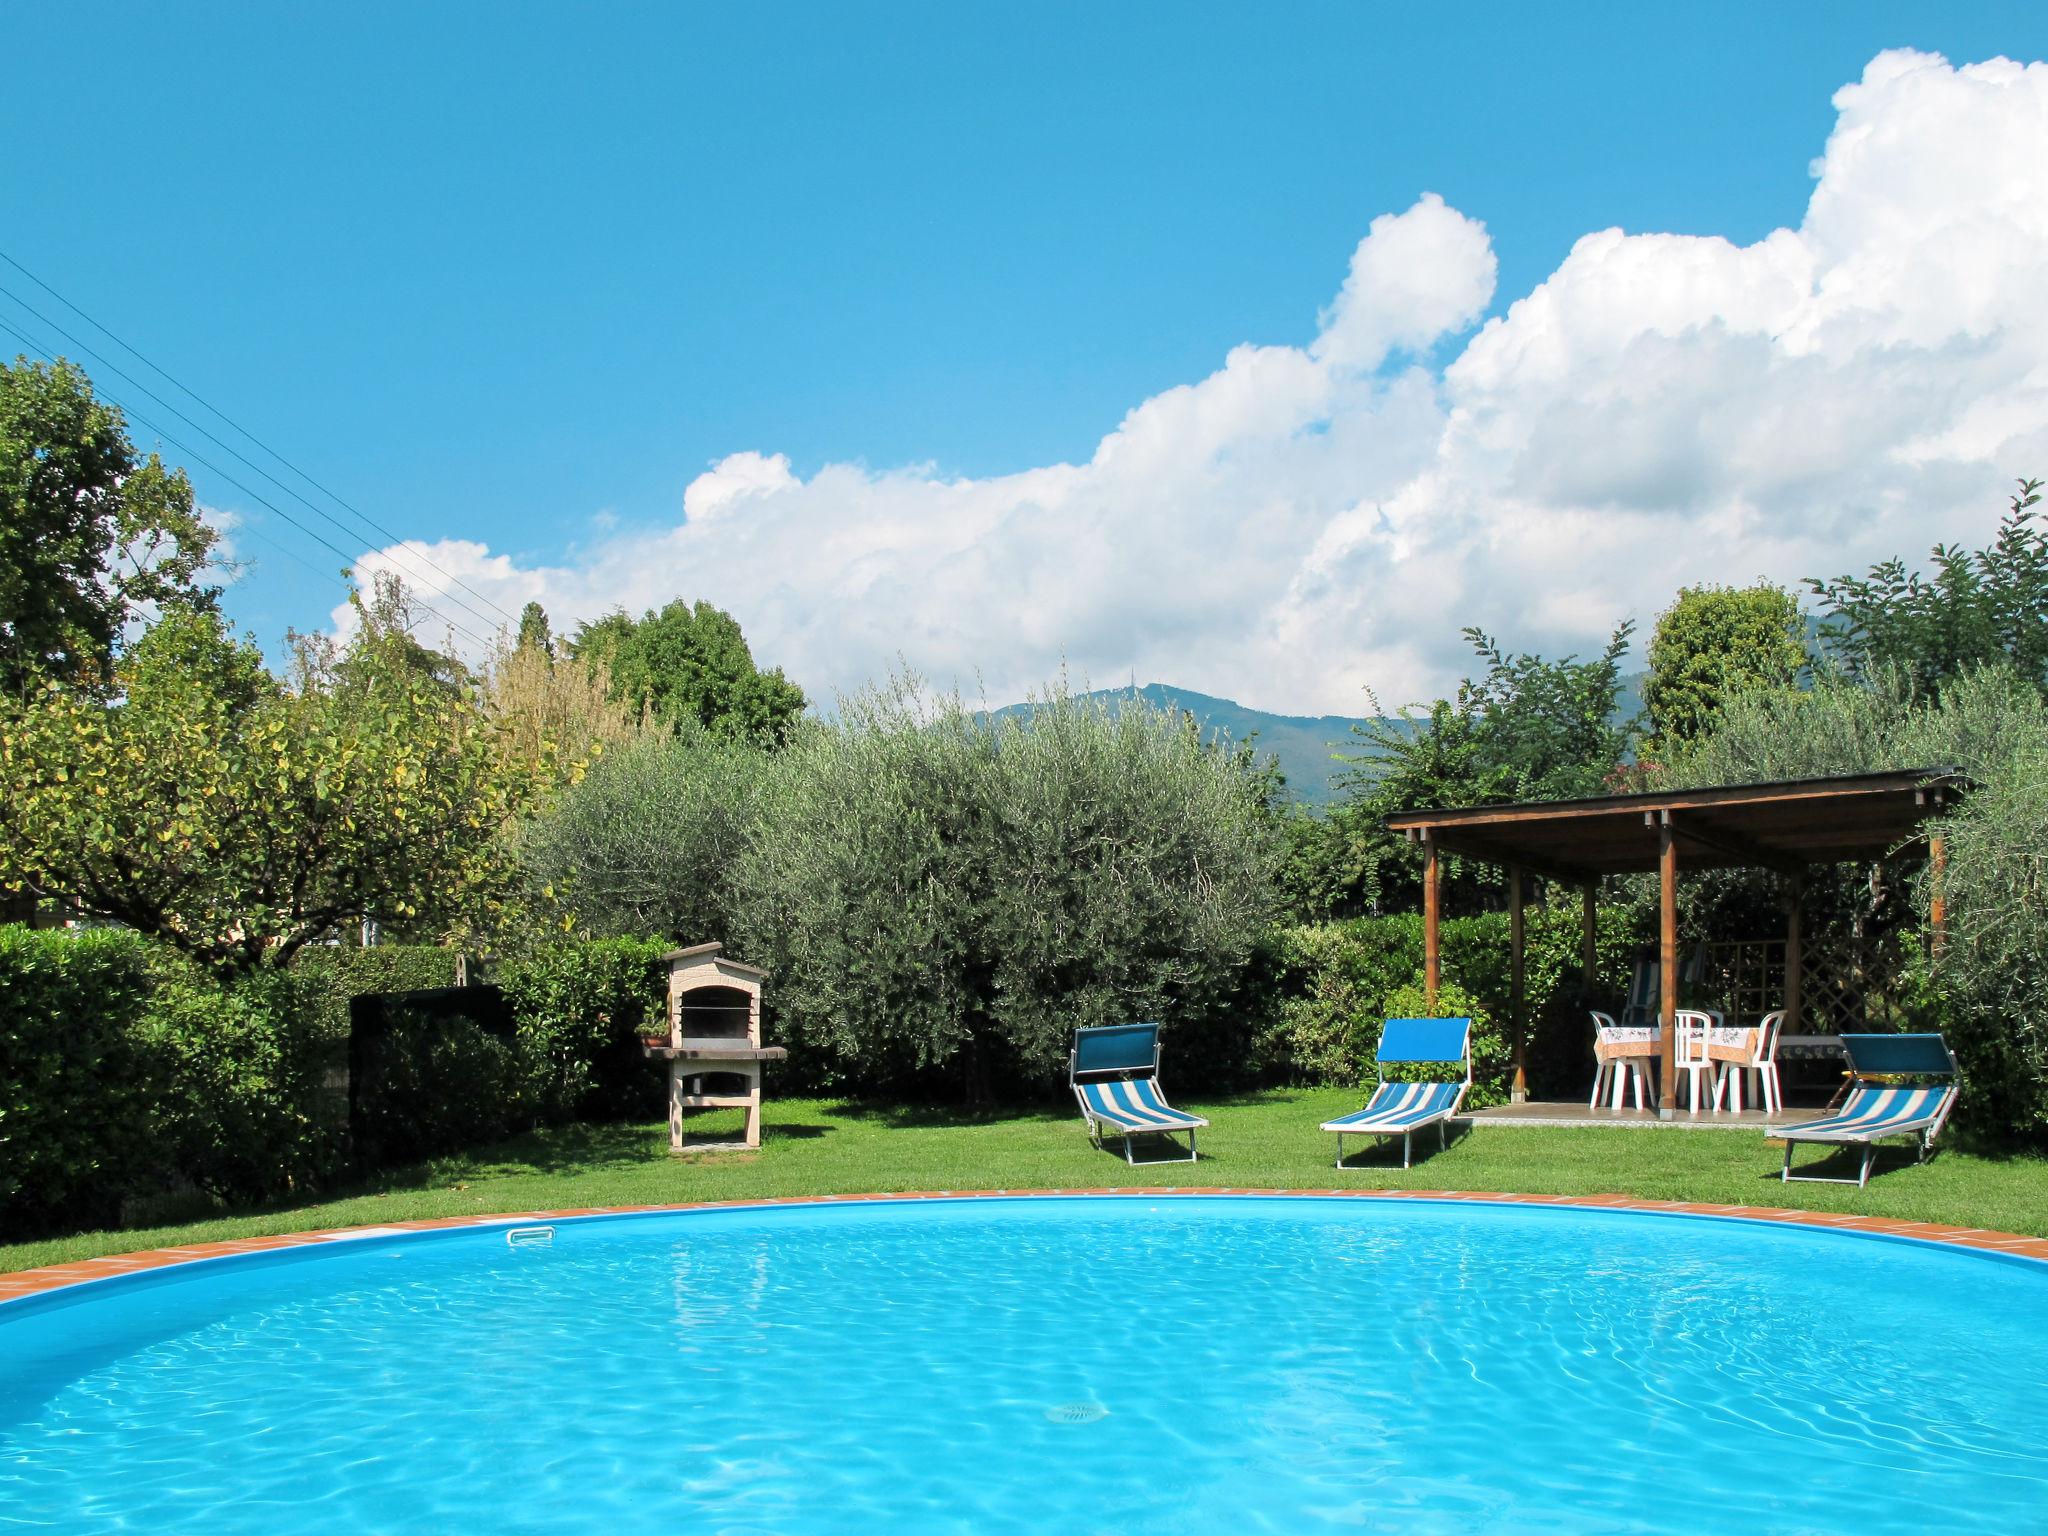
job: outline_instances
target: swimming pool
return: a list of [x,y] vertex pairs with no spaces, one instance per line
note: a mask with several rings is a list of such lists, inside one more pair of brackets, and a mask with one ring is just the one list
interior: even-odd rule
[[1808,1533],[2041,1528],[2048,1486],[2048,1266],[1807,1229],[1587,1210],[1298,1198],[1124,1196],[734,1209],[556,1222],[550,1243],[511,1247],[502,1229],[376,1237],[123,1279],[0,1307],[0,1530],[759,1532],[1675,1531]]

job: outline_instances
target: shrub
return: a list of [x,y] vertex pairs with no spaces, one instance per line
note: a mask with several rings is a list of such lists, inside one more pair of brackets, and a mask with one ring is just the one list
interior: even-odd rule
[[[1282,930],[1277,1001],[1262,1040],[1261,1062],[1271,1074],[1297,1081],[1353,1084],[1369,1073],[1380,1020],[1400,1014],[1395,1000],[1422,982],[1423,920],[1417,913]],[[1591,1074],[1589,1006],[1581,980],[1581,915],[1576,897],[1553,906],[1531,906],[1525,910],[1525,988],[1529,1022],[1527,1062],[1532,1094],[1547,1096],[1580,1091]],[[1505,912],[1446,919],[1440,929],[1444,991],[1471,997],[1507,1038],[1512,991],[1510,925]],[[1596,995],[1611,1002],[1626,993],[1640,916],[1632,906],[1602,905],[1596,919]]]
[[225,985],[160,948],[151,958],[152,992],[135,1023],[134,1039],[160,1086],[152,1134],[159,1171],[223,1200],[249,1200],[304,1189],[338,1173],[344,1156],[345,1103],[336,1070],[345,1061],[335,1041],[322,1036],[306,1003],[306,982],[293,973],[259,972]]
[[860,1090],[951,1090],[971,1098],[1044,1090],[1061,1081],[1074,1027],[1143,1018],[1167,1023],[1175,1041],[1175,1081],[1191,1087],[1235,1075],[1251,1044],[1245,984],[1271,906],[1275,840],[1266,780],[1245,756],[1204,740],[1183,717],[1128,700],[1117,709],[1057,692],[1018,715],[979,716],[951,697],[925,701],[908,682],[843,701],[839,725],[810,733],[781,754],[739,883],[742,953],[776,972],[779,1023],[810,1080]]
[[2048,749],[2039,748],[1989,774],[1941,825],[1950,852],[1943,885],[1949,913],[1949,945],[1933,966],[1914,968],[1922,987],[1919,1012],[1930,1025],[1942,1026],[1964,1072],[1964,1089],[1957,1118],[1979,1136],[2041,1143],[2048,1138],[2048,941]]
[[546,944],[508,960],[499,968],[500,982],[517,1022],[537,1101],[547,1118],[612,1118],[661,1112],[663,1077],[638,1053],[637,1036],[644,1021],[665,1018],[667,971],[660,959],[668,944],[651,938]]
[[416,1160],[504,1136],[534,1124],[540,1108],[533,1067],[517,1038],[488,1031],[478,1020],[454,1009],[393,1001],[374,1047],[362,1053],[363,1080],[356,1085],[360,1137],[356,1151],[359,1164],[374,1166]]
[[[1371,1072],[1386,1018],[1469,1018],[1473,1021],[1470,1042],[1473,1082],[1464,1104],[1469,1108],[1483,1108],[1508,1101],[1512,1063],[1510,1043],[1496,1017],[1475,994],[1451,982],[1440,984],[1433,1004],[1420,980],[1403,984],[1384,1000],[1384,1018],[1361,1019],[1351,1045],[1363,1072]],[[1390,1081],[1437,1079],[1442,1069],[1431,1066],[1389,1066],[1384,1073]]]
[[40,932],[13,925],[0,927],[0,1230],[28,1232],[55,1226],[86,1227],[116,1220],[123,1197],[151,1162],[152,1063],[129,1034],[128,1026],[141,1010],[150,990],[147,942],[127,932]]
[[650,734],[615,746],[518,833],[519,861],[540,907],[570,913],[572,924],[599,935],[662,935],[694,941],[729,938],[735,872],[757,817],[761,777],[769,770],[768,754],[684,719],[673,733]]

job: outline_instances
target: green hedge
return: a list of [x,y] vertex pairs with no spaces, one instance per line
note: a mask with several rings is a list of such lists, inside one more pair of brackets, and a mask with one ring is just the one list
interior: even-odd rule
[[[1277,939],[1275,1002],[1257,1042],[1256,1057],[1265,1075],[1297,1082],[1346,1085],[1370,1081],[1381,1021],[1411,1006],[1423,971],[1423,925],[1420,915],[1404,914],[1284,928]],[[1575,900],[1556,906],[1526,910],[1525,979],[1530,1023],[1527,1060],[1531,1092],[1541,1098],[1581,1093],[1591,1076],[1590,1029],[1581,979],[1581,915]],[[1470,998],[1480,1026],[1475,1044],[1474,1105],[1502,1102],[1507,1094],[1511,972],[1510,922],[1504,912],[1444,920],[1440,937],[1444,986]],[[1596,996],[1611,1004],[1626,994],[1638,934],[1633,909],[1601,907],[1596,927]]]
[[122,1198],[148,1163],[154,1088],[148,1058],[139,1051],[130,1028],[150,997],[149,950],[143,939],[120,932],[48,933],[14,925],[0,928],[0,1231],[12,1235],[59,1226],[82,1228],[118,1219]]
[[394,1006],[393,1026],[361,1087],[379,1131],[373,1148],[348,1145],[348,1036],[352,998],[449,988],[457,977],[455,952],[430,945],[308,949],[290,968],[224,983],[129,932],[40,931],[0,925],[0,1230],[12,1235],[110,1224],[166,1196],[236,1204],[316,1188],[371,1161],[427,1156],[545,1121],[659,1114],[664,1078],[638,1054],[638,1027],[666,998],[661,943],[640,939],[544,946],[502,963],[498,979],[515,1024],[511,1037],[494,1037],[457,1009]]
[[667,971],[660,958],[671,946],[654,939],[613,939],[543,945],[510,959],[498,968],[497,979],[515,1016],[529,1079],[540,1113],[551,1120],[610,1119],[659,1115],[665,1104],[665,1075],[639,1054],[638,1038],[642,1025],[652,1019],[658,1028],[666,1017]]

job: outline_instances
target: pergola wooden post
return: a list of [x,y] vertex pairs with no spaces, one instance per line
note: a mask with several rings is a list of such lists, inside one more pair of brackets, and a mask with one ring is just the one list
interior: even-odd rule
[[1930,888],[1929,928],[1931,954],[1938,958],[1946,947],[1946,904],[1944,886],[1946,859],[1945,838],[1939,834],[1932,834],[1928,841]]
[[1425,831],[1422,838],[1424,851],[1423,888],[1424,900],[1425,1000],[1428,1008],[1435,1008],[1440,984],[1440,958],[1439,935],[1440,907],[1440,881],[1437,842]]
[[1660,1029],[1659,1052],[1660,1069],[1659,1118],[1673,1118],[1676,1112],[1675,1025],[1678,991],[1677,890],[1677,841],[1669,809],[1655,816],[1658,833],[1659,910],[1659,1009]]
[[1520,866],[1510,866],[1511,1003],[1513,1075],[1510,1096],[1512,1102],[1521,1103],[1527,1100],[1526,1050],[1524,877]]

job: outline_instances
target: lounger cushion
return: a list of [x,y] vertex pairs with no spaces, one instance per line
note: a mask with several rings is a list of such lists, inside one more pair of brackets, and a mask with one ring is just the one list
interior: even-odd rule
[[1163,1131],[1205,1126],[1209,1123],[1203,1118],[1174,1109],[1161,1098],[1154,1083],[1147,1078],[1127,1081],[1115,1080],[1079,1084],[1081,1095],[1090,1115],[1103,1122],[1130,1131]]
[[1833,1116],[1806,1124],[1767,1127],[1766,1135],[1790,1141],[1806,1140],[1865,1141],[1921,1128],[1938,1120],[1956,1089],[1949,1085],[1926,1087],[1860,1087],[1854,1091],[1842,1110]]
[[1435,1083],[1382,1083],[1366,1107],[1352,1114],[1323,1124],[1324,1131],[1397,1133],[1415,1128],[1451,1114],[1463,1083]]

